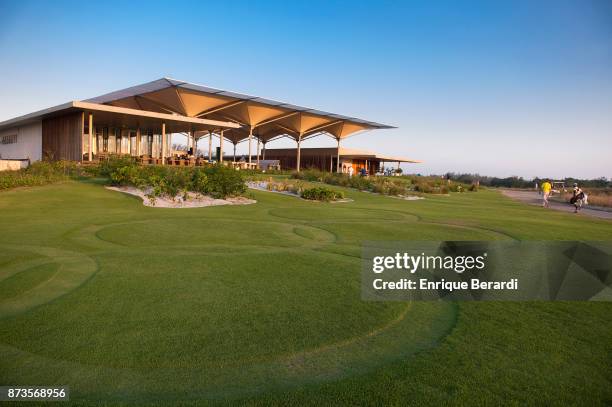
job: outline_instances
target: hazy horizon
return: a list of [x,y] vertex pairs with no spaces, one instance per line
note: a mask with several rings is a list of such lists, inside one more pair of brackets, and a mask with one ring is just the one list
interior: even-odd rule
[[[604,1],[422,2],[399,4],[391,2],[353,3],[215,2],[132,3],[8,2],[0,0],[0,89],[0,121],[73,100],[80,100],[167,76],[209,86],[251,94],[397,126],[399,129],[372,131],[343,141],[344,146],[422,160],[423,164],[402,165],[406,172],[424,174],[471,173],[492,176],[612,178],[612,32],[612,3]],[[335,142],[326,136],[304,142],[302,147],[333,146]],[[286,140],[269,143],[269,148],[296,147],[294,142]],[[246,143],[239,145],[238,153],[246,152]]]

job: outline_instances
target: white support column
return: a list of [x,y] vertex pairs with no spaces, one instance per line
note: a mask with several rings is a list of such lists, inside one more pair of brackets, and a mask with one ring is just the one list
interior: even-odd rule
[[252,144],[252,140],[253,126],[250,126],[248,142],[248,158],[249,168],[252,160],[251,157],[251,153],[252,149],[251,148]]
[[166,149],[167,145],[166,132],[166,125],[164,121],[162,124],[162,130],[161,151],[161,155],[162,165],[166,165]]
[[256,150],[257,156],[256,154],[257,162],[257,166],[259,169],[260,161],[260,140],[258,136],[257,141],[257,152]]
[[212,161],[212,141],[213,135],[212,131],[209,131],[209,137],[208,154],[208,160],[209,162]]
[[223,137],[224,130],[221,130],[219,135],[220,139],[220,145],[218,161],[222,163],[223,161],[223,141],[224,135]]
[[339,137],[337,140],[337,169],[336,167],[337,173],[340,173],[340,143],[341,139]]
[[88,127],[89,125],[89,133],[88,138],[89,142],[88,149],[88,161],[92,162],[93,158],[93,114],[89,112],[89,116],[88,118],[89,122]]
[[167,153],[169,158],[171,158],[173,154],[172,153],[172,134],[174,133],[169,133],[167,136]]
[[296,171],[299,172],[300,172],[301,157],[301,143],[302,133],[299,133],[297,141],[297,156]]

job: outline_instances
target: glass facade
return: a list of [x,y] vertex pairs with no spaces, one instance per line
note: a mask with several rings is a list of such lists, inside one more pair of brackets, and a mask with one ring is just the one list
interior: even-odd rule
[[[162,134],[156,134],[152,129],[140,129],[140,147],[139,152],[137,144],[138,132],[134,129],[123,129],[101,125],[97,126],[93,125],[93,135],[92,152],[94,156],[102,155],[117,154],[130,155],[134,157],[142,156],[160,158],[162,153]],[[87,159],[89,148],[89,129],[88,123],[84,123],[83,129],[82,144],[83,158]],[[166,147],[167,155],[170,156],[171,146],[171,135],[167,133],[166,142]]]

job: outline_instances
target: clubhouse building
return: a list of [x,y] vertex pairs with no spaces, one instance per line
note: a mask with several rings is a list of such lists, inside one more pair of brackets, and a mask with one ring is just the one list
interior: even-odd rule
[[[211,88],[168,78],[162,79],[120,90],[82,101],[74,101],[8,120],[0,123],[0,160],[72,160],[87,163],[96,162],[111,155],[130,155],[144,164],[173,165],[201,165],[212,160],[213,139],[218,140],[217,158],[220,163],[224,161],[224,148],[231,144],[233,148],[232,161],[225,159],[227,165],[237,165],[236,144],[248,142],[248,157],[239,164],[244,168],[257,168],[261,158],[280,161],[282,169],[312,167],[333,171],[343,171],[349,165],[369,167],[377,171],[380,162],[419,162],[396,157],[385,157],[368,152],[344,149],[341,145],[342,140],[363,131],[394,128],[387,125],[263,98]],[[332,137],[336,142],[336,148],[302,149],[300,144],[305,140],[322,135]],[[179,157],[172,149],[172,134],[185,134],[188,141],[188,153]],[[268,143],[281,138],[290,138],[296,142],[296,149],[265,150]],[[204,137],[208,142],[208,157],[197,157],[197,142]]]

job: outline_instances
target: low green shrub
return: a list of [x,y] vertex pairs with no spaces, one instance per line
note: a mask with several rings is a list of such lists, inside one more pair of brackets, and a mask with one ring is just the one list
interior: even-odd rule
[[344,198],[344,193],[340,191],[336,191],[325,187],[314,187],[301,190],[301,197],[305,199],[311,200],[324,201],[332,201],[339,200]]
[[208,184],[209,182],[207,174],[201,168],[196,168],[193,172],[192,177],[191,184],[193,191],[201,194],[205,194],[208,190]]
[[361,191],[366,190],[372,190],[373,186],[373,182],[369,179],[365,177],[357,176],[352,176],[354,177],[349,177],[348,181],[349,187],[351,187]]
[[37,186],[64,181],[72,177],[81,175],[80,169],[74,162],[68,161],[57,161],[53,162],[47,161],[39,161],[31,164],[28,168],[15,171],[6,171],[0,172],[0,190],[4,190],[18,187],[31,186]]
[[247,189],[245,181],[240,171],[221,165],[215,165],[217,166],[208,167],[204,169],[207,179],[206,190],[209,195],[218,198],[224,198],[228,196],[234,196],[243,194]]
[[130,184],[135,177],[136,168],[130,166],[121,167],[117,168],[109,174],[109,176],[113,185],[119,185],[121,186]]
[[98,163],[98,165],[90,167],[90,172],[95,175],[102,177],[111,177],[111,174],[115,172],[119,168],[130,167],[138,165],[132,157],[122,156],[113,156],[109,158]]

